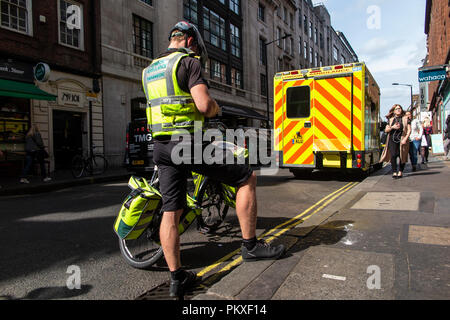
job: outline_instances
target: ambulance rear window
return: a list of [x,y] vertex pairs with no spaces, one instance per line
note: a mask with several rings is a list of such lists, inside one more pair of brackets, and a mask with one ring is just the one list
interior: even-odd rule
[[310,86],[301,86],[299,87],[292,87],[287,89],[287,103],[286,101],[287,117],[290,118],[310,118]]

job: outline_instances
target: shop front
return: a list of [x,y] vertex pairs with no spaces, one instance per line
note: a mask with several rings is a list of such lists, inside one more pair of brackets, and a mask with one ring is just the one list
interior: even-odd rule
[[34,84],[33,73],[33,65],[9,59],[0,60],[0,149],[3,153],[0,157],[0,177],[15,176],[19,176],[22,169],[25,157],[25,137],[31,125],[31,109],[32,101],[56,101],[56,96],[40,89]]

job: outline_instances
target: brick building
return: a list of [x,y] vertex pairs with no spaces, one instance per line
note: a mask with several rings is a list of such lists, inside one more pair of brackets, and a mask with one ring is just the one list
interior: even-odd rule
[[[103,147],[103,114],[100,81],[100,67],[101,57],[99,41],[100,29],[99,2],[92,0],[43,0],[39,1],[23,0],[15,1],[1,0],[0,31],[0,149],[7,152],[0,162],[0,166],[10,168],[9,173],[16,175],[20,173],[25,151],[24,136],[32,123],[38,124],[45,146],[49,149],[51,170],[67,167],[72,157],[81,149],[87,149],[91,142],[101,148]],[[33,68],[40,62],[47,64],[51,69],[48,80],[40,83],[34,79]],[[34,94],[39,91],[44,97]],[[88,94],[93,99],[87,99]]]
[[447,65],[447,78],[442,81],[434,81],[429,83],[428,94],[429,104],[430,102],[429,111],[433,111],[433,127],[435,133],[439,133],[443,131],[443,125],[447,116],[450,114],[450,86],[448,68],[450,61],[450,5],[448,1],[444,0],[427,0],[426,5],[425,30],[427,37],[427,56],[424,67]]

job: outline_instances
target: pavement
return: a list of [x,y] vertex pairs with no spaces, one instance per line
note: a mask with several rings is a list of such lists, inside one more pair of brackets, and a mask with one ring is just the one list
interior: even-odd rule
[[78,186],[99,183],[115,181],[128,179],[132,174],[124,168],[118,167],[109,168],[101,175],[86,176],[79,178],[74,178],[69,170],[59,170],[51,173],[52,180],[48,182],[43,182],[40,176],[30,176],[26,179],[30,180],[30,184],[21,184],[19,181],[19,177],[0,177],[0,196],[8,196],[32,194],[47,192]]
[[450,299],[450,161],[445,161],[441,158],[432,158],[428,164],[419,166],[419,171],[413,172],[408,164],[403,179],[392,180],[389,164],[362,182],[352,185],[335,199],[318,204],[289,226],[284,226],[277,229],[279,235],[273,239],[274,243],[283,243],[288,249],[285,256],[275,261],[241,262],[240,253],[227,261],[228,265],[214,275],[203,280],[203,284],[208,288],[205,292],[195,295],[192,300],[383,300]]

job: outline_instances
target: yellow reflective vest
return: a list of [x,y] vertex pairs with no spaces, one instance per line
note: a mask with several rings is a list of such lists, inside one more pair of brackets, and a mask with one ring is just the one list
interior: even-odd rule
[[176,72],[181,59],[188,56],[194,56],[192,51],[183,48],[164,57],[153,60],[149,67],[143,70],[142,77],[143,86],[147,101],[147,107],[146,111],[148,124],[153,137],[164,136],[170,136],[178,134],[190,133],[194,133],[194,122],[199,121],[203,123],[204,119],[203,115],[199,112],[195,105],[191,94],[182,90],[177,82]]

